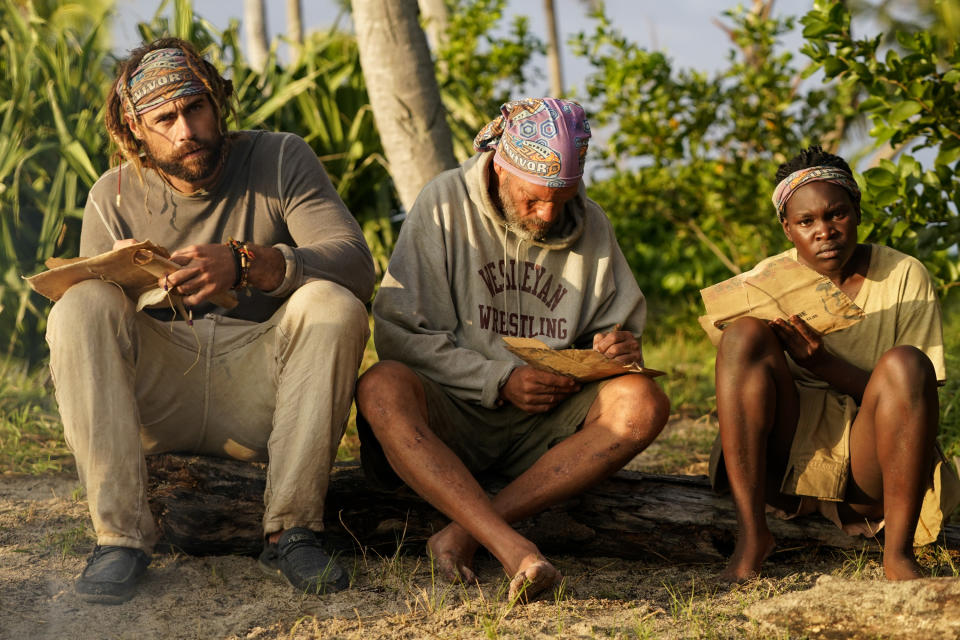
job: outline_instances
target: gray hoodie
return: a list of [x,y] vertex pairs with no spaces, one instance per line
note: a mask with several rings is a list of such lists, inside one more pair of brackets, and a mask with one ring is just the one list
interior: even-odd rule
[[506,350],[501,336],[535,337],[554,348],[591,347],[593,334],[610,330],[619,323],[639,339],[645,325],[646,302],[616,241],[611,225],[599,205],[586,198],[582,185],[577,196],[565,205],[563,217],[542,242],[509,225],[489,198],[487,178],[493,151],[474,156],[457,168],[442,173],[423,189],[404,223],[374,305],[375,343],[380,358],[400,361],[442,385],[453,395],[494,409],[500,389],[516,366],[523,363]]

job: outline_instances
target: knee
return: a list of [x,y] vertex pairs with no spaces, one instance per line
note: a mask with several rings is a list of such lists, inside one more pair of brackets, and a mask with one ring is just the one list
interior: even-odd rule
[[901,345],[888,350],[880,358],[871,376],[879,378],[887,389],[907,390],[916,389],[936,389],[936,374],[933,364],[925,353],[916,347],[909,345]]
[[372,399],[394,395],[398,387],[406,387],[417,377],[408,366],[396,361],[386,360],[378,362],[369,368],[359,379],[357,385],[357,396],[358,402],[367,403]]
[[651,378],[641,375],[625,375],[612,380],[605,385],[598,396],[603,414],[609,411],[613,419],[608,422],[610,430],[622,441],[639,452],[652,442],[660,433],[668,420],[670,412],[670,403],[665,393]]
[[365,343],[369,333],[369,323],[365,305],[347,289],[335,283],[324,280],[308,282],[297,289],[287,301],[282,324],[297,326],[305,331],[316,330],[323,334],[324,339],[330,339],[331,332],[342,338],[356,337]]
[[47,322],[47,340],[55,340],[59,334],[78,336],[85,332],[94,331],[109,327],[116,333],[116,324],[132,318],[134,311],[132,303],[119,286],[105,281],[91,279],[80,282],[70,287],[52,307]]
[[726,326],[723,330],[718,348],[718,361],[722,358],[744,358],[757,359],[772,350],[782,351],[778,340],[766,321],[753,317],[746,316],[738,319]]
[[325,280],[316,280],[305,284],[297,289],[290,297],[288,301],[288,313],[311,315],[321,311],[324,316],[332,318],[342,318],[347,321],[356,321],[361,315],[366,318],[366,310],[364,304],[346,288],[333,282]]
[[376,363],[361,376],[357,383],[356,398],[358,410],[362,413],[376,434],[381,426],[389,422],[389,416],[401,406],[415,404],[423,399],[423,389],[418,377],[409,367],[399,362],[386,360]]

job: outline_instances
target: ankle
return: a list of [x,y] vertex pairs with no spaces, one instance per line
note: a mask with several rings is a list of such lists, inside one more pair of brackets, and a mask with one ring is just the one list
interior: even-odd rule
[[917,561],[912,549],[907,553],[887,549],[884,551],[883,560],[884,573],[888,580],[905,580],[921,578],[925,575],[924,571]]

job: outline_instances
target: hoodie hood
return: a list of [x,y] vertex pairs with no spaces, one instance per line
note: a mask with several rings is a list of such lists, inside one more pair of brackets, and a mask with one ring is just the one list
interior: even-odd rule
[[565,204],[562,219],[550,229],[546,237],[541,240],[534,239],[533,235],[524,229],[509,223],[490,197],[488,185],[494,151],[487,151],[475,155],[462,164],[461,170],[470,198],[482,213],[499,227],[513,234],[525,242],[548,250],[569,249],[583,234],[585,223],[586,193],[581,179],[577,195]]

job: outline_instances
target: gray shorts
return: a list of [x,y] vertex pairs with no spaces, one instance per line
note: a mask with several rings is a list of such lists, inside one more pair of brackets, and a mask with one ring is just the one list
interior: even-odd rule
[[[512,479],[524,472],[550,448],[573,434],[580,428],[604,381],[589,383],[552,410],[544,413],[530,414],[510,404],[493,410],[452,396],[438,383],[418,373],[424,391],[428,414],[428,426],[460,459],[473,474],[493,473]],[[393,472],[364,417],[358,413],[357,426],[361,444],[361,462],[368,479],[383,487],[397,487],[402,483]]]

